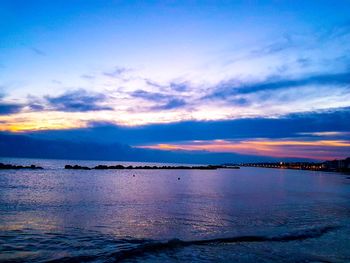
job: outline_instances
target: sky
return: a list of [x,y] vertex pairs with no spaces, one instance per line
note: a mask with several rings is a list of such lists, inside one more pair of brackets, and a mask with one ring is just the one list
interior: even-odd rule
[[188,153],[233,154],[232,159],[241,156],[326,160],[350,156],[350,1],[111,1],[81,1],[1,0],[0,8],[0,132],[45,140],[49,139],[104,144],[121,143],[140,150],[155,150],[160,153]]

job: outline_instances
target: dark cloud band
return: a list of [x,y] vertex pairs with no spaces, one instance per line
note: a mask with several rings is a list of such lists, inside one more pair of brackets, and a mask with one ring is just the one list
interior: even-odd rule
[[54,97],[49,96],[45,97],[46,100],[50,107],[55,110],[67,112],[84,112],[93,111],[110,110],[114,109],[110,107],[100,105],[100,103],[105,101],[108,98],[104,95],[99,93],[94,93],[88,92],[84,90],[75,90],[77,91],[67,92],[62,95]]

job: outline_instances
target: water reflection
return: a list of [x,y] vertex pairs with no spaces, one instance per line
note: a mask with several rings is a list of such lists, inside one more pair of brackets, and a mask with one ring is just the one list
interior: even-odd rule
[[[109,251],[132,247],[140,240],[168,240],[174,238],[189,240],[207,238],[226,237],[253,234],[269,235],[284,233],[296,229],[334,224],[348,226],[350,215],[350,186],[343,175],[337,174],[302,171],[249,168],[238,170],[215,170],[211,171],[191,170],[177,171],[149,170],[97,170],[85,171],[63,170],[64,161],[46,161],[44,167],[51,168],[39,171],[0,171],[0,242],[9,246],[0,250],[0,254],[17,258],[57,258],[78,253],[96,253],[97,244],[103,244],[105,254]],[[96,162],[85,162],[80,165],[94,166]],[[317,251],[317,246],[310,246],[313,251]],[[340,247],[340,254],[347,254]],[[78,248],[84,252],[77,252]],[[337,238],[342,238],[340,233]],[[40,161],[35,162],[42,165]]]

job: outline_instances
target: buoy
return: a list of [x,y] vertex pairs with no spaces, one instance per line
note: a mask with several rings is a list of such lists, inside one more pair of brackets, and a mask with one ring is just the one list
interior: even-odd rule
[[180,177],[178,177],[178,180],[180,180]]

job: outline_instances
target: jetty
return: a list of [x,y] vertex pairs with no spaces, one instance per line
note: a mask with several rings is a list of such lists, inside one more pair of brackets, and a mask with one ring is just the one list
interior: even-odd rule
[[184,165],[176,166],[167,166],[169,165],[161,166],[134,166],[114,165],[110,166],[104,165],[98,165],[92,168],[91,167],[76,165],[65,165],[65,169],[82,170],[107,170],[112,169],[121,170],[125,169],[134,170],[213,170],[225,168],[232,169],[239,169],[239,167],[227,167],[223,165],[216,165],[196,166],[182,166]]

